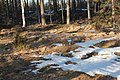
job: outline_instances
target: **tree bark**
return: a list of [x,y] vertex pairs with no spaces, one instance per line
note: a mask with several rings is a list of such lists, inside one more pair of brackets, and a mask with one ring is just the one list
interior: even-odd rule
[[115,18],[115,6],[114,2],[116,1],[112,0],[111,3],[112,1],[112,18],[113,26],[115,26],[115,20],[114,22]]
[[72,0],[72,9],[75,10],[76,8],[76,1],[74,0]]
[[63,0],[64,5],[63,6],[65,11],[66,5],[66,4],[65,0]]
[[[6,13],[8,18],[10,18],[10,12],[9,5],[9,1],[8,0],[6,1],[7,11],[6,9],[7,12]],[[11,0],[10,3],[11,5]],[[11,7],[11,6],[10,5],[10,7]]]
[[66,2],[67,8],[67,24],[70,24],[70,0],[67,0],[67,4]]
[[91,19],[90,12],[90,2],[91,1],[87,0],[87,5],[88,15],[88,19]]
[[40,17],[40,11],[39,6],[40,8],[39,1],[40,0],[37,0],[37,9],[36,7],[37,11],[37,20],[39,24],[41,22]]
[[81,4],[81,0],[77,0],[77,8],[80,9],[82,5]]
[[54,11],[56,14],[57,10],[57,0],[53,0],[53,5]]
[[21,0],[21,4],[22,14],[22,23],[23,23],[22,27],[25,27],[26,23],[25,22],[25,12],[24,14],[25,10],[24,12],[25,3],[24,5],[24,0]]
[[40,9],[41,7],[41,19],[42,25],[46,25],[46,23],[44,13],[44,0],[41,0],[40,3],[41,3],[40,7],[41,5]]
[[97,6],[95,1],[94,3],[94,13],[98,12],[97,11]]
[[36,8],[35,4],[35,0],[32,0],[32,10],[35,11],[35,6]]
[[64,23],[64,11],[63,8],[64,10],[63,5],[63,0],[61,0],[61,4],[62,14],[62,23]]
[[[49,11],[51,12],[51,4],[51,0],[47,0],[49,1]],[[52,24],[52,16],[50,12],[49,16],[50,18],[50,24]]]
[[15,23],[18,24],[19,22],[19,16],[18,18],[19,14],[18,9],[18,4],[17,0],[15,0],[15,19],[16,19]]
[[14,27],[15,23],[15,11],[14,7],[15,9],[14,4],[14,0],[12,0],[12,7],[11,5],[12,9],[12,24]]

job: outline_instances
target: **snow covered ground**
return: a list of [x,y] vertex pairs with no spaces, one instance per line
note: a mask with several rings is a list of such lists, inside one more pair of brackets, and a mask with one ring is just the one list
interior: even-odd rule
[[[44,67],[50,65],[52,66],[49,67],[54,68],[62,68],[64,70],[70,70],[84,72],[92,76],[96,75],[94,74],[99,74],[110,75],[114,77],[118,77],[120,74],[120,56],[117,56],[113,53],[118,52],[120,52],[120,47],[106,48],[101,48],[93,46],[94,45],[103,41],[106,41],[113,40],[117,37],[111,37],[113,38],[108,38],[102,39],[92,40],[84,42],[75,43],[75,45],[82,46],[80,47],[74,51],[71,51],[67,54],[71,54],[74,56],[72,57],[67,57],[60,55],[63,53],[59,53],[55,52],[51,54],[47,55],[40,56],[38,57],[42,57],[48,60],[31,61],[31,65],[35,65],[36,69],[37,70],[32,70],[32,72],[36,73],[40,73],[39,70]],[[98,54],[95,56],[93,56],[86,59],[81,59],[84,55],[89,54],[92,52],[96,52]],[[61,44],[56,44],[59,46],[61,46]],[[66,63],[68,62],[73,62],[67,64]],[[91,46],[95,47],[93,48],[89,47]],[[55,65],[51,65],[53,64],[57,64]],[[74,63],[76,64],[71,64]]]

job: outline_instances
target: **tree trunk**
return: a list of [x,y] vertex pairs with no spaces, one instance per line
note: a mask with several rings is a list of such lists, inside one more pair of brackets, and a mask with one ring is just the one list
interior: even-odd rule
[[56,14],[57,10],[57,0],[53,0],[53,5],[54,11]]
[[65,0],[63,0],[64,4],[63,8],[64,6],[64,11],[66,7],[66,3]]
[[35,6],[36,8],[35,4],[35,0],[32,0],[32,10],[35,11]]
[[114,0],[110,1],[112,2],[112,16],[113,28],[115,25],[115,7]]
[[98,12],[97,11],[97,6],[95,1],[94,3],[94,13]]
[[81,0],[77,0],[77,8],[80,9],[82,5],[81,4]]
[[41,0],[40,3],[41,3],[40,7],[41,5],[40,9],[41,7],[41,19],[42,25],[46,25],[44,13],[44,0]]
[[37,9],[36,7],[37,11],[37,20],[39,24],[41,22],[40,17],[40,11],[39,6],[40,8],[39,1],[40,0],[37,0]]
[[88,15],[88,19],[91,19],[90,12],[90,2],[91,1],[87,0],[87,5]]
[[4,12],[3,8],[4,10],[4,2],[5,4],[4,0],[1,0],[1,12]]
[[[6,3],[7,8],[7,12],[6,13],[8,18],[10,18],[10,12],[9,5],[9,1],[7,0]],[[10,3],[11,5],[11,2]]]
[[[51,12],[51,0],[47,0],[49,1],[49,11]],[[50,12],[49,17],[50,15],[50,24],[52,24],[52,16]]]
[[81,10],[82,8],[82,0],[80,0],[79,7]]
[[12,0],[12,24],[14,27],[15,23],[15,13],[14,4],[14,0]]
[[72,0],[72,9],[75,10],[76,8],[76,1],[74,0]]
[[16,18],[15,23],[18,24],[19,22],[19,16],[18,18],[19,14],[18,9],[18,4],[17,0],[15,0],[15,20]]
[[[25,9],[27,13],[29,13],[29,1],[27,0],[25,2]],[[26,15],[28,16],[28,14]]]
[[24,7],[25,7],[24,0],[21,0],[21,4],[22,14],[22,23],[23,23],[22,27],[25,27],[26,23],[25,22],[25,18]]
[[70,24],[70,0],[67,0],[67,4],[66,2],[67,8],[67,24]]
[[63,5],[63,0],[61,0],[61,4],[62,14],[62,23],[64,23],[64,11],[63,8],[64,10]]

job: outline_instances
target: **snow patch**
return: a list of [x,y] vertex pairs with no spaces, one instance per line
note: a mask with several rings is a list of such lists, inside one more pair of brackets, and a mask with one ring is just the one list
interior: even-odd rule
[[[60,54],[62,53],[58,53],[54,52],[56,53],[40,56],[47,59],[51,59],[49,60],[43,60],[35,61],[31,61],[31,63],[36,65],[36,70],[31,71],[37,74],[40,69],[49,65],[53,65],[49,67],[54,68],[60,68],[64,70],[68,70],[79,71],[84,72],[92,76],[96,75],[94,74],[99,74],[110,75],[114,77],[116,77],[120,75],[120,62],[118,62],[115,60],[120,58],[120,56],[117,56],[113,53],[118,52],[120,52],[120,47],[108,48],[103,48],[105,49],[97,47],[91,48],[88,46],[93,46],[93,45],[101,42],[104,41],[114,40],[116,38],[114,37],[110,38],[108,38],[102,39],[92,40],[85,42],[76,43],[75,45],[82,46],[82,48],[79,48],[74,51],[71,51],[68,53],[72,53],[73,57],[64,57],[60,55],[54,55],[56,54]],[[81,58],[82,56],[90,53],[93,52],[93,51],[98,53],[98,55],[94,56],[91,57],[83,60]],[[75,62],[77,64],[64,64],[69,61],[71,62]],[[55,66],[52,64],[56,64]]]

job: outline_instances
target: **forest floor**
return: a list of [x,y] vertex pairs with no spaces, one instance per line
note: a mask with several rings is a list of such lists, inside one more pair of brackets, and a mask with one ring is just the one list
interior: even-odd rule
[[[66,67],[59,67],[60,65],[63,66],[64,64],[69,65],[73,65],[78,64],[79,67],[81,65],[79,61],[86,60],[86,63],[91,57],[98,55],[99,52],[97,53],[96,47],[102,50],[103,49],[114,48],[119,48],[120,46],[120,35],[119,30],[117,30],[110,28],[104,28],[100,30],[96,30],[90,25],[81,25],[77,24],[67,25],[52,25],[44,26],[42,27],[37,24],[35,25],[31,25],[26,28],[23,29],[16,27],[8,29],[1,29],[0,32],[0,80],[117,80],[116,76],[100,74],[95,73],[95,75],[89,75],[86,71],[78,70],[78,68],[74,68],[70,66],[67,66],[65,70],[64,68]],[[118,64],[119,67],[120,63],[120,53],[119,49],[117,49],[117,52],[113,51],[117,57],[117,59],[115,59]],[[56,65],[55,63],[51,64],[49,63],[52,63],[51,60],[54,60],[54,53],[58,58],[59,59],[55,59]],[[118,69],[118,75],[120,72],[120,68],[115,67],[113,67]],[[67,60],[68,58],[71,59],[75,59],[74,63],[72,60]],[[94,40],[86,45],[87,41],[91,41],[92,40]],[[84,67],[88,66],[87,62]],[[72,50],[73,54],[69,54]],[[91,49],[89,50],[86,52],[89,47]],[[79,51],[75,50],[77,49],[81,49]],[[101,41],[97,41],[97,40],[101,39]],[[62,64],[61,63],[59,65],[59,60]],[[48,57],[49,55],[53,57]],[[68,61],[65,62],[64,59]],[[88,64],[92,66],[93,64]],[[105,58],[107,59],[105,55],[104,60]],[[68,69],[68,67],[70,68],[72,69]],[[92,43],[96,42],[98,43]],[[80,56],[82,57],[77,57]],[[51,68],[54,67],[56,68]]]

